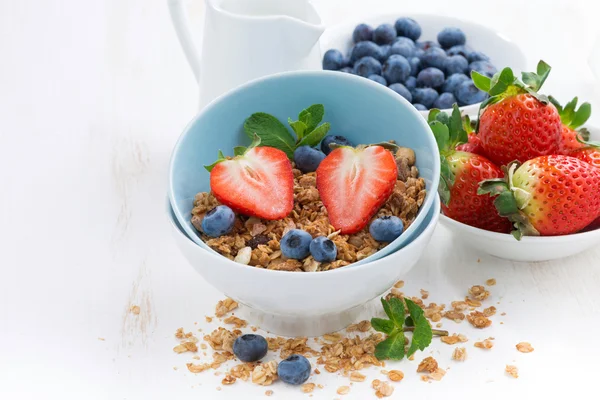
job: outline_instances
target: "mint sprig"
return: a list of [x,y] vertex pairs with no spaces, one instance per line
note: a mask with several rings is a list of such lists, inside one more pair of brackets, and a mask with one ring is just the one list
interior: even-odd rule
[[[388,338],[377,344],[374,354],[378,360],[383,360],[387,359],[394,360],[401,360],[404,356],[409,357],[418,350],[423,350],[430,345],[433,335],[447,336],[449,332],[440,330],[433,330],[429,322],[425,317],[422,309],[410,299],[405,298],[401,300],[397,298],[391,298],[388,302],[385,298],[381,298],[382,305],[386,314],[389,319],[377,318],[371,318],[371,325],[375,330],[386,334]],[[413,331],[410,346],[406,352],[406,340],[405,332]],[[407,309],[410,316],[406,316]]]

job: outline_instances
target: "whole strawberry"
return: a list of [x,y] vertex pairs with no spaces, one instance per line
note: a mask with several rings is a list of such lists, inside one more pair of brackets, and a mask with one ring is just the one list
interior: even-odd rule
[[442,200],[442,212],[448,217],[468,225],[487,230],[503,233],[508,233],[511,229],[511,224],[509,220],[500,216],[493,204],[493,199],[488,195],[478,195],[477,191],[480,181],[497,178],[503,176],[502,170],[485,157],[476,154],[454,150],[459,144],[467,142],[467,133],[461,121],[460,111],[456,105],[450,118],[444,125],[443,119],[437,116],[438,110],[431,110],[429,118],[429,123],[438,143],[441,161],[441,179],[438,191]]
[[550,67],[545,62],[540,61],[537,68],[537,73],[522,73],[522,81],[515,78],[510,68],[505,68],[496,74],[492,79],[473,71],[472,76],[475,85],[481,90],[489,93],[491,97],[481,104],[478,132],[485,152],[493,162],[499,165],[505,165],[514,160],[522,162],[543,155],[556,154],[559,149],[562,125],[558,111],[549,101],[547,97],[537,93],[550,72]]
[[581,148],[570,152],[571,156],[588,163],[595,167],[600,168],[600,148],[595,146],[585,146]]
[[496,196],[494,203],[500,214],[507,217],[514,223],[515,229],[512,233],[518,240],[524,235],[536,235],[549,236],[575,233],[586,227],[600,215],[600,170],[587,163],[570,156],[558,155],[537,157],[522,164],[515,162],[506,167],[506,178],[489,180],[481,183],[478,193]]
[[470,120],[469,116],[463,116],[463,126],[468,135],[468,139],[467,143],[462,143],[456,146],[456,150],[466,152],[477,154],[485,157],[483,146],[481,140],[478,135],[474,132],[472,124]]
[[577,96],[563,107],[560,104],[555,98],[549,95],[549,99],[556,108],[560,116],[562,125],[561,132],[561,139],[559,145],[558,154],[569,155],[574,151],[582,148],[587,145],[582,142],[589,140],[589,132],[584,128],[580,128],[589,118],[591,114],[591,105],[587,102],[582,104],[577,110],[576,108],[578,100]]

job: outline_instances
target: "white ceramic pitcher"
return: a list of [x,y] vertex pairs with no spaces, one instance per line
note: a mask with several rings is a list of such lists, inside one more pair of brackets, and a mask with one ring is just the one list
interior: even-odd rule
[[256,78],[280,72],[296,70],[321,70],[321,55],[318,41],[324,30],[319,16],[308,0],[205,0],[205,17],[201,50],[199,53],[192,36],[183,0],[168,0],[173,24],[188,61],[192,69],[199,86],[201,108],[218,96],[235,87]]

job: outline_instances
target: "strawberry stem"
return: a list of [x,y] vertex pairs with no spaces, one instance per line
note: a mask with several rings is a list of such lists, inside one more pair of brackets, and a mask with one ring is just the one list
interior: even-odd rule
[[[449,332],[445,330],[432,329],[432,333],[433,335],[442,336],[448,336],[449,334]],[[406,326],[403,328],[404,332],[413,332],[415,329],[415,327],[413,326]]]

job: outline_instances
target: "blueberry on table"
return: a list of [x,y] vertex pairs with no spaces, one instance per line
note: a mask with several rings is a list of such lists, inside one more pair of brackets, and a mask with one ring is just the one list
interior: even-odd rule
[[479,51],[474,51],[469,54],[467,58],[470,63],[472,63],[478,61],[489,61],[490,59],[488,56],[483,53]]
[[305,231],[298,229],[292,229],[285,234],[280,241],[280,250],[285,257],[299,260],[307,257],[310,253],[309,247],[313,237]]
[[342,68],[338,71],[341,72],[353,74],[353,68],[349,67],[346,67]]
[[401,219],[395,216],[383,216],[378,218],[372,222],[369,228],[369,232],[374,239],[379,242],[391,242],[401,235],[404,228],[403,223]]
[[460,83],[455,91],[455,95],[458,102],[459,106],[469,105],[479,103],[488,98],[488,94],[478,89],[471,80]]
[[278,376],[283,382],[294,385],[299,385],[304,383],[309,378],[311,370],[310,362],[303,356],[294,354],[282,361],[278,365],[277,372]]
[[354,28],[353,35],[353,41],[356,43],[364,41],[372,41],[373,39],[373,28],[366,24],[362,23],[358,25]]
[[421,61],[419,58],[415,57],[410,57],[412,58],[408,59],[411,69],[410,75],[415,78],[420,71],[421,69]]
[[438,93],[435,89],[431,88],[416,88],[412,91],[413,103],[417,103],[422,104],[427,108],[432,108],[433,104],[438,97]]
[[432,47],[425,51],[425,52],[421,58],[421,62],[424,67],[434,67],[443,70],[445,65],[445,61],[447,56],[444,50],[438,47]]
[[464,57],[468,60],[470,55],[473,51],[468,45],[455,45],[446,51],[447,55],[450,56],[459,55]]
[[385,45],[380,46],[380,55],[381,57],[380,59],[383,63],[389,57],[390,53],[391,45],[387,44]]
[[380,62],[376,59],[370,56],[360,58],[354,65],[354,72],[355,74],[363,77],[367,77],[374,74],[380,75],[382,72],[382,66]]
[[412,95],[411,93],[403,84],[399,83],[395,83],[391,85],[388,87],[406,99],[407,101],[412,102]]
[[383,67],[383,75],[386,80],[389,84],[404,82],[410,75],[411,67],[409,63],[406,58],[400,55],[391,55],[385,63]]
[[426,111],[429,109],[423,105],[418,103],[414,103],[413,105],[417,110],[422,111]]
[[265,338],[259,335],[253,334],[244,334],[236,339],[233,345],[233,351],[235,356],[240,360],[244,362],[254,362],[260,360],[267,354],[268,348],[268,344]]
[[446,93],[448,92],[440,94],[440,95],[435,101],[433,105],[434,108],[443,109],[448,109],[452,108],[453,104],[457,103],[457,101],[455,97],[452,93]]
[[356,44],[352,49],[350,55],[350,63],[353,63],[364,57],[370,56],[378,60],[382,60],[381,48],[373,42],[369,41],[364,41]]
[[479,72],[480,74],[485,75],[491,78],[493,77],[493,76],[497,71],[497,69],[488,61],[476,61],[469,64],[468,69],[469,73],[474,70],[475,71]]
[[403,17],[396,20],[395,25],[396,32],[398,36],[406,37],[411,39],[415,41],[421,36],[422,31],[420,25],[412,18]]
[[387,82],[386,81],[382,76],[374,74],[368,76],[368,79],[372,80],[385,86],[387,86]]
[[294,152],[294,161],[298,169],[304,173],[315,172],[321,162],[325,157],[324,153],[314,148],[305,145],[297,148]]
[[353,145],[346,137],[339,135],[328,135],[324,137],[321,143],[321,149],[324,154],[328,155],[332,150],[330,144],[334,143],[342,146],[346,146],[353,147]]
[[442,86],[445,81],[444,74],[439,68],[429,67],[422,70],[418,73],[417,80],[417,87],[429,87],[438,88]]
[[446,92],[455,94],[456,89],[460,83],[471,80],[468,76],[462,73],[457,73],[449,76],[446,80],[441,88],[442,92]]
[[326,51],[324,55],[322,65],[324,70],[339,70],[345,66],[346,62],[342,53],[338,50],[334,49],[329,49],[331,50]]
[[463,73],[467,72],[469,64],[466,58],[460,55],[453,55],[455,56],[450,56],[446,58],[445,65],[445,70],[447,75],[451,75],[457,73]]
[[331,262],[335,260],[337,255],[337,247],[333,241],[324,236],[320,236],[312,240],[310,244],[310,252],[314,259],[319,262]]
[[429,41],[425,41],[417,42],[415,43],[417,47],[418,48],[419,48],[426,51],[431,48],[435,47],[436,48],[440,48],[440,46],[437,42],[428,40]]
[[391,44],[396,38],[396,31],[394,27],[390,24],[383,24],[378,26],[375,30],[373,34],[373,39],[375,43],[380,44]]
[[404,84],[405,87],[410,90],[414,89],[417,85],[417,81],[416,77],[412,76],[411,76],[407,78]]
[[202,230],[207,236],[214,237],[218,237],[229,233],[233,228],[235,220],[235,214],[231,208],[223,205],[219,205],[206,213],[201,224]]
[[466,42],[466,35],[459,28],[451,27],[447,27],[438,33],[437,39],[440,44],[444,49],[448,49],[454,46],[459,45],[464,45]]
[[412,56],[414,51],[414,47],[412,47],[408,44],[403,42],[395,42],[391,47],[389,51],[389,55],[398,54],[403,56],[408,59]]

